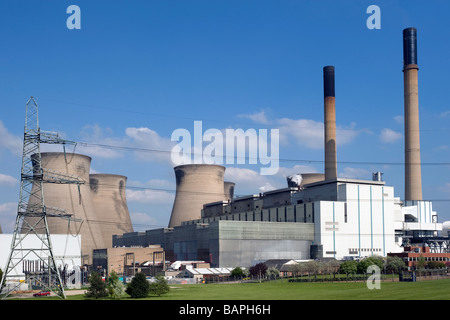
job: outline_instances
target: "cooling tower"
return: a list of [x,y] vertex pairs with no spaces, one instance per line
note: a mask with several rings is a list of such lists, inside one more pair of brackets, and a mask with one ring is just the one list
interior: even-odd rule
[[415,28],[408,28],[403,30],[403,62],[404,84],[404,112],[405,134],[405,200],[422,200],[421,162],[420,155],[419,111],[418,96],[418,76],[417,53],[417,32]]
[[224,179],[225,167],[218,165],[196,164],[191,164],[187,165],[181,165],[174,168],[176,180],[176,194],[169,224],[169,228],[181,225],[183,221],[193,220],[201,218],[201,211],[204,204],[224,200]]
[[[48,217],[48,225],[50,234],[64,234],[81,235],[81,251],[83,256],[89,255],[89,263],[92,263],[92,259],[93,249],[98,249],[105,248],[101,231],[101,225],[97,223],[100,219],[96,216],[89,186],[89,174],[91,158],[85,155],[68,153],[49,152],[47,153],[41,153],[41,167],[45,169],[44,180],[51,179],[52,172],[75,176],[86,183],[82,184],[74,184],[44,183],[43,188],[44,198],[48,213],[50,207],[54,207],[66,210],[66,213],[71,214],[73,218],[83,220],[79,222],[71,221],[58,217]],[[32,224],[33,218],[30,217],[23,219]],[[30,204],[37,199],[30,199]],[[57,182],[58,176],[53,175]]]
[[229,182],[225,181],[224,183],[224,187],[225,201],[232,200],[234,196],[234,192],[235,184],[234,182]]
[[324,129],[325,165],[325,180],[337,179],[337,169],[336,146],[336,124],[335,101],[335,73],[334,66],[327,66],[323,68],[324,94]]
[[100,221],[99,226],[103,237],[103,241],[107,247],[112,247],[112,236],[126,233],[133,232],[133,229],[126,200],[125,190],[127,177],[121,175],[107,174],[91,174],[89,177],[89,183],[94,207],[97,217]]

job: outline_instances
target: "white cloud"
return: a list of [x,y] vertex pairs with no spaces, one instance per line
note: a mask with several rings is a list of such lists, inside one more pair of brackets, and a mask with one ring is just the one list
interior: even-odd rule
[[445,118],[449,116],[450,116],[450,110],[448,111],[443,112],[440,114],[440,118]]
[[125,156],[126,152],[133,152],[137,160],[144,161],[152,161],[165,162],[170,161],[170,152],[174,143],[168,138],[161,137],[157,132],[149,128],[144,127],[138,128],[130,127],[125,130],[125,136],[114,136],[112,130],[108,128],[102,128],[97,125],[90,125],[83,128],[82,136],[84,144],[76,147],[76,151],[86,154],[94,158],[101,158],[110,159],[121,158]]
[[402,124],[404,123],[404,119],[403,115],[397,115],[399,116],[395,116],[394,119],[397,123]]
[[243,118],[247,118],[251,120],[256,123],[261,124],[269,124],[270,122],[268,119],[264,110],[262,110],[262,111],[251,114],[241,114],[236,117]]
[[144,127],[138,128],[131,127],[126,129],[126,133],[127,137],[131,140],[131,145],[135,148],[141,149],[144,151],[136,151],[136,155],[139,160],[148,161],[158,161],[165,162],[170,161],[171,149],[177,143],[170,140],[172,139],[162,137],[155,131],[149,128]]
[[169,204],[173,203],[174,199],[174,192],[170,192],[162,190],[158,190],[148,189],[139,190],[127,189],[126,194],[127,202],[136,202],[156,205],[157,204]]
[[402,133],[394,131],[394,130],[387,128],[385,128],[381,130],[380,137],[381,141],[387,143],[394,143],[402,139]]
[[157,220],[148,214],[147,213],[137,212],[131,212],[130,215],[131,221],[132,219],[133,229],[135,231],[143,231],[148,230],[150,226],[154,226],[157,225]]
[[265,191],[277,189],[285,186],[281,181],[281,179],[277,179],[273,176],[268,176],[262,175],[257,171],[251,169],[245,168],[231,167],[227,167],[225,173],[225,181],[235,182],[235,194],[240,196],[262,192],[261,189],[262,187]]
[[17,203],[13,202],[7,202],[5,203],[0,203],[0,223],[2,230],[3,233],[12,233],[14,229],[14,226],[17,214]]
[[23,146],[23,142],[22,138],[11,133],[8,130],[4,125],[2,121],[0,119],[0,147],[6,149],[14,155],[19,157],[22,153]]
[[15,186],[18,184],[19,180],[11,176],[3,174],[0,174],[0,185],[5,186]]
[[[323,122],[305,119],[295,119],[284,118],[276,120],[279,126],[280,132],[280,141],[285,144],[290,144],[289,139],[293,138],[295,142],[299,145],[313,149],[322,149],[324,144],[324,126]],[[336,126],[336,139],[337,145],[343,145],[351,143],[359,133],[355,128],[355,124],[353,123],[348,127]]]

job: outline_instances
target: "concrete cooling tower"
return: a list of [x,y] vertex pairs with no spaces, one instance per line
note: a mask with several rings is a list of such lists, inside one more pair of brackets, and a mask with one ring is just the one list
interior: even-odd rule
[[100,222],[103,241],[108,247],[112,247],[112,236],[114,235],[133,232],[132,224],[127,205],[125,191],[127,178],[121,175],[107,174],[91,174],[89,177],[89,183],[95,212]]
[[[43,191],[46,208],[54,207],[66,210],[66,213],[71,214],[73,218],[83,220],[79,222],[71,221],[58,217],[48,217],[48,225],[50,234],[64,234],[81,235],[81,249],[82,255],[88,255],[90,264],[92,261],[92,249],[98,249],[105,248],[104,240],[101,232],[100,217],[97,217],[89,186],[89,175],[91,158],[87,156],[79,154],[67,154],[56,152],[50,152],[46,153],[41,153],[41,164],[44,171],[44,180],[51,179],[52,172],[74,176],[86,183],[82,184],[43,183]],[[34,218],[28,217],[23,220],[29,223],[33,223]],[[37,201],[39,199],[30,199],[29,204]],[[22,232],[27,231],[22,228]]]
[[201,211],[204,204],[224,200],[225,194],[224,179],[225,167],[218,165],[196,164],[191,164],[187,165],[181,165],[174,168],[176,180],[176,194],[172,211],[169,223],[169,228],[180,226],[183,221],[193,220],[201,218]]
[[236,183],[232,182],[225,181],[224,184],[225,201],[227,201],[232,200],[234,196],[234,192],[235,184]]

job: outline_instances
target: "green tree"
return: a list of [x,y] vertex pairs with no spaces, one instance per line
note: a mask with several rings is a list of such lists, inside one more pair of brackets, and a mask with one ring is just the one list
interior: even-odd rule
[[340,273],[343,274],[349,275],[356,274],[356,273],[358,269],[358,262],[354,260],[348,260],[341,263],[339,270]]
[[97,299],[102,297],[106,297],[108,294],[106,288],[106,284],[102,279],[102,278],[99,273],[94,271],[90,275],[88,279],[89,287],[85,295],[88,298],[93,298]]
[[419,257],[416,265],[416,269],[421,270],[421,269],[425,269],[426,263],[425,259],[421,254],[420,257]]
[[119,280],[117,273],[113,270],[108,278],[107,287],[110,297],[115,298],[120,298],[124,295],[125,291],[125,287],[123,283]]
[[244,273],[241,267],[235,267],[231,272],[231,277],[238,278],[239,278],[243,277]]
[[378,266],[381,270],[383,270],[384,262],[382,257],[376,256],[372,256],[362,260],[358,263],[357,270],[358,273],[362,274],[366,273],[369,266],[374,265]]
[[386,270],[388,272],[393,273],[391,272],[398,273],[406,268],[406,265],[402,258],[397,256],[387,256],[385,264]]
[[270,279],[275,279],[280,276],[280,271],[277,269],[273,267],[267,269],[266,274],[269,278]]
[[143,298],[148,296],[150,289],[150,284],[147,280],[145,274],[141,272],[137,272],[129,284],[127,285],[126,292],[128,294],[133,298]]
[[169,292],[170,288],[166,280],[163,276],[156,276],[154,282],[150,284],[149,293],[152,295],[160,296]]
[[437,261],[429,261],[426,265],[427,268],[430,269],[440,269],[445,268],[445,263]]

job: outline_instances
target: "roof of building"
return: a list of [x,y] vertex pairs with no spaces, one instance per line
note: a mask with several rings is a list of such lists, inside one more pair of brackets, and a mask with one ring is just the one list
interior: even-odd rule
[[185,272],[188,272],[193,275],[229,275],[234,268],[227,268],[224,267],[220,268],[186,268]]

